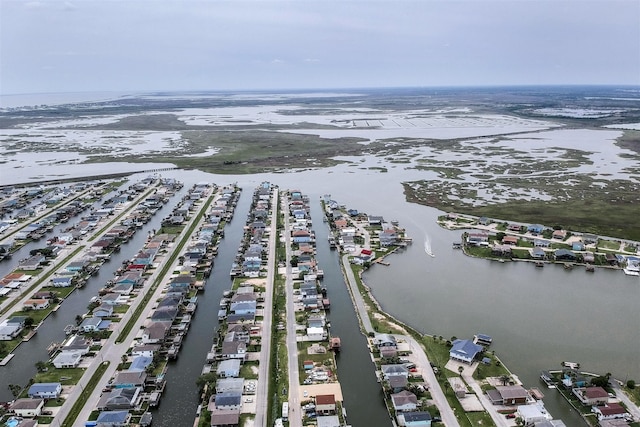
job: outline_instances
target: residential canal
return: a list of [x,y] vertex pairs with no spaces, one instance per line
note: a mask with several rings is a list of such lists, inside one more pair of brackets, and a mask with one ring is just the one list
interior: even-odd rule
[[[27,342],[23,342],[14,352],[15,356],[6,366],[0,366],[0,401],[9,401],[13,399],[8,387],[9,384],[25,385],[37,372],[35,366],[36,362],[50,360],[46,348],[50,343],[63,341],[66,337],[64,331],[64,327],[69,324],[75,324],[75,316],[85,314],[91,298],[96,295],[108,280],[113,279],[115,271],[121,266],[123,261],[132,258],[143,246],[149,231],[160,228],[160,224],[164,216],[168,215],[188,189],[186,184],[168,203],[153,216],[149,222],[136,232],[129,242],[122,245],[120,252],[113,253],[110,260],[103,264],[96,276],[91,276],[83,288],[77,289],[68,296],[61,305],[58,311],[51,314],[38,329],[37,333]],[[13,264],[15,259],[10,260]]]
[[[205,292],[198,294],[198,306],[188,333],[183,343],[177,360],[169,363],[166,377],[167,385],[159,406],[153,413],[153,426],[177,426],[192,427],[200,399],[196,384],[206,360],[206,356],[210,349],[219,326],[217,316],[220,301],[223,296],[223,291],[231,288],[232,282],[229,273],[243,235],[244,227],[251,202],[252,188],[247,186],[243,190],[237,205],[233,219],[225,228],[225,237],[219,242],[218,251],[211,274],[206,283]],[[221,179],[214,182],[220,186],[229,182]]]
[[316,234],[317,259],[320,267],[325,273],[321,285],[327,288],[327,295],[332,305],[328,317],[331,323],[331,335],[340,337],[342,346],[337,358],[337,371],[343,394],[348,424],[356,426],[365,426],[380,427],[393,425],[384,404],[384,399],[381,385],[376,381],[375,368],[369,353],[365,336],[361,333],[356,313],[342,273],[338,252],[329,248],[328,239],[329,226],[321,221],[324,216],[318,195],[314,195],[310,200],[313,228]]

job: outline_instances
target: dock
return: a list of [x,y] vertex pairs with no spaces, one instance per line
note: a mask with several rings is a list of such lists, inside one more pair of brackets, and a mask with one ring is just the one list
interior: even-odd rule
[[14,353],[10,353],[4,358],[0,362],[0,366],[4,366],[8,364],[9,362],[15,355]]

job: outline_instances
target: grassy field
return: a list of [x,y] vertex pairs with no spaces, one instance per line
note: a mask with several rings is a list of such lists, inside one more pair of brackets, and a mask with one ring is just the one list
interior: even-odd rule
[[640,223],[628,220],[636,216],[640,200],[628,198],[622,199],[613,199],[605,194],[598,196],[595,192],[591,198],[577,198],[559,202],[513,200],[497,204],[488,204],[472,207],[443,198],[427,185],[423,183],[417,191],[414,187],[415,183],[410,185],[405,183],[404,187],[407,200],[411,202],[428,205],[447,212],[457,212],[477,216],[482,216],[526,223],[538,223],[550,226],[560,226],[570,230],[635,240],[640,240]]
[[[234,131],[218,130],[185,130],[181,132],[183,140],[187,142],[186,148],[178,154],[165,153],[124,156],[116,158],[105,154],[91,158],[92,162],[118,161],[139,162],[168,162],[184,168],[191,168],[218,174],[245,174],[301,168],[314,168],[331,166],[341,163],[331,157],[340,156],[357,155],[370,152],[375,144],[365,145],[359,144],[360,138],[348,138],[326,139],[313,135],[272,132],[260,130],[239,130]],[[219,150],[214,156],[195,157],[189,155],[203,153],[210,149]]]

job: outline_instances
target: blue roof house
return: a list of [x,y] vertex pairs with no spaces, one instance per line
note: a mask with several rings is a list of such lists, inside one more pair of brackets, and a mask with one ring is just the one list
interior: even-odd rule
[[28,396],[31,398],[39,398],[50,399],[59,397],[61,393],[62,388],[61,383],[35,383],[31,385],[28,391]]
[[128,423],[129,417],[128,411],[105,411],[100,413],[96,421],[98,425],[102,424],[111,426],[116,427],[124,426]]
[[467,363],[472,363],[475,359],[477,355],[483,351],[483,347],[481,345],[475,344],[470,340],[464,340],[458,339],[453,342],[453,345],[450,351],[450,358],[459,361]]
[[136,356],[129,367],[128,370],[132,372],[138,372],[145,371],[148,366],[153,362],[153,357],[145,356]]

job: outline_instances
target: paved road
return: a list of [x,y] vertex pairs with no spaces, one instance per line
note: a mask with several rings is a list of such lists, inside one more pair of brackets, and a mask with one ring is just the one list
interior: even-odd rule
[[284,224],[285,224],[284,232],[286,252],[286,315],[287,337],[286,341],[288,357],[288,379],[289,386],[288,395],[290,413],[298,415],[289,415],[289,426],[294,427],[301,427],[302,425],[299,388],[300,382],[298,366],[298,356],[296,324],[294,301],[292,269],[291,264],[291,235],[289,210],[287,200],[283,197]]
[[422,347],[413,337],[405,335],[395,335],[397,340],[404,340],[409,344],[412,353],[417,360],[416,366],[422,367],[422,375],[429,387],[429,391],[432,397],[434,403],[440,412],[440,414],[443,424],[448,427],[459,427],[459,424],[453,411],[449,405],[437,379],[432,369],[429,361]]
[[262,336],[263,338],[261,346],[259,368],[259,378],[256,393],[256,415],[254,421],[254,425],[259,426],[266,426],[267,417],[268,389],[270,374],[269,369],[271,352],[270,340],[272,327],[274,280],[276,267],[275,263],[276,259],[276,244],[278,236],[277,229],[277,211],[279,196],[279,192],[276,187],[273,194],[271,205],[272,210],[269,240],[266,286],[263,318],[262,327]]
[[356,310],[362,326],[366,333],[374,332],[368,313],[365,306],[364,300],[358,289],[357,282],[351,267],[349,260],[349,255],[345,254],[342,258],[343,268],[347,278],[347,283],[350,289],[353,302],[354,302]]
[[616,396],[626,407],[628,412],[633,416],[635,421],[640,421],[640,409],[627,395],[621,387],[620,383],[616,380],[611,380],[609,382],[613,389]]
[[477,382],[473,377],[473,369],[465,369],[462,374],[464,381],[469,385],[476,395],[484,408],[489,414],[497,427],[509,427],[513,424],[509,422],[504,415],[499,413],[495,407],[486,396]]

